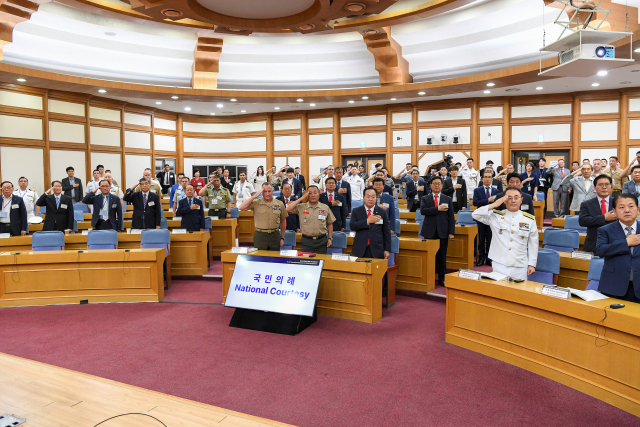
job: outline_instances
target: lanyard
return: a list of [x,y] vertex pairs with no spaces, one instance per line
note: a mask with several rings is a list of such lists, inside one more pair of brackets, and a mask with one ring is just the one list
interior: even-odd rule
[[8,202],[5,204],[3,200],[2,210],[4,211],[5,208],[10,204],[11,204],[12,200],[12,198],[9,198]]

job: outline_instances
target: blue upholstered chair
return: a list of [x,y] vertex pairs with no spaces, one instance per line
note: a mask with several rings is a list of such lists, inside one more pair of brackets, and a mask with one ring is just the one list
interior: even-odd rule
[[343,253],[343,250],[347,248],[347,236],[344,232],[338,231],[334,231],[332,237],[332,241],[331,246],[327,248],[327,254],[330,255],[336,253]]
[[282,247],[281,245],[281,250],[292,250],[296,245],[296,232],[292,230],[285,230],[284,242]]
[[84,220],[84,215],[83,211],[79,210],[74,210],[74,218],[76,222],[83,222]]
[[394,206],[395,208],[399,208],[398,200],[396,199],[394,202]]
[[424,220],[424,215],[421,214],[420,210],[417,210],[415,213],[415,222],[423,222]]
[[396,235],[400,235],[401,231],[401,225],[400,220],[396,218],[395,221],[395,228],[394,230]]
[[60,231],[38,231],[33,234],[32,239],[32,251],[57,251],[64,250],[65,242],[64,237],[64,233]]
[[594,257],[590,260],[588,276],[588,281],[587,290],[594,290],[598,291],[599,283],[601,276],[604,263],[604,258]]
[[161,229],[168,230],[168,221],[163,215],[161,218]]
[[399,239],[397,236],[393,235],[391,237],[391,246],[390,255],[388,259],[388,266],[392,266],[396,264],[396,256],[399,252]]
[[468,201],[467,200],[467,204],[466,208],[467,206],[467,210],[468,212],[471,208],[470,202]]
[[239,218],[239,211],[238,207],[234,207],[236,206],[232,207],[231,208],[230,213],[230,217],[231,219],[236,218],[236,219]]
[[561,252],[571,252],[575,249],[579,248],[579,244],[580,236],[577,230],[560,229],[556,228],[545,229],[543,240],[544,248],[551,249]]
[[206,230],[210,230],[212,227],[212,218],[209,216],[205,216],[205,224],[204,229]]
[[565,216],[565,224],[564,229],[567,229],[576,230],[580,233],[585,233],[587,232],[587,228],[580,225],[579,222],[579,216],[577,215],[567,215],[569,216]]
[[79,210],[83,212],[84,213],[90,213],[90,209],[89,209],[88,205],[87,205],[83,203],[73,203],[74,212],[75,210]]
[[541,191],[538,191],[537,194],[537,200],[540,201],[544,201],[545,199],[545,193]]
[[163,267],[165,276],[165,289],[169,289],[171,285],[171,258],[170,245],[171,237],[168,229],[148,229],[141,232],[141,249],[165,248],[166,252],[166,259]]
[[364,205],[364,202],[361,200],[353,200],[351,204],[351,209],[352,211],[356,208]]
[[114,230],[90,230],[87,236],[87,247],[89,250],[104,249],[117,249],[118,239],[118,233]]
[[529,276],[527,280],[547,284],[557,284],[557,277],[560,271],[560,255],[556,250],[541,248],[538,251],[538,256],[536,268],[536,272]]
[[280,197],[281,193],[281,191],[277,190],[279,191],[274,191],[273,194],[273,196],[271,197],[276,198]]
[[347,217],[345,223],[345,232],[347,233],[351,232],[350,225],[350,217]]
[[46,206],[42,206],[41,208],[40,206],[39,212],[39,216],[47,215],[46,214]]
[[472,211],[466,210],[462,210],[464,211],[458,211],[456,221],[458,225],[473,226],[477,226],[477,222],[473,219],[472,215]]

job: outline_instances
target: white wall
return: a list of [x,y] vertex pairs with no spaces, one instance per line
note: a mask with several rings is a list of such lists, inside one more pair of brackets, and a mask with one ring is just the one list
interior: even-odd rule
[[293,130],[301,129],[301,119],[293,119],[291,120],[275,120],[274,123],[274,130],[286,130],[295,129]]
[[164,129],[169,130],[176,130],[176,121],[156,118],[154,116],[154,128]]
[[630,120],[629,135],[629,139],[640,139],[640,120]]
[[571,140],[571,124],[567,123],[565,124],[533,125],[519,126],[512,126],[512,143],[522,143],[537,142],[538,135],[544,135],[544,142],[563,142]]
[[112,128],[105,128],[101,127],[91,126],[90,129],[90,141],[92,145],[102,145],[120,147],[121,131],[120,129]]
[[183,130],[189,132],[218,133],[230,133],[243,132],[266,131],[266,121],[257,121],[259,122],[236,123],[201,123],[183,122]]
[[483,107],[479,109],[479,118],[482,119],[499,119],[503,117],[503,107]]
[[151,127],[151,116],[144,114],[137,114],[126,112],[124,114],[124,119],[125,123],[130,124]]
[[561,116],[567,116],[571,115],[571,104],[552,104],[548,105],[517,106],[512,107],[512,111],[511,118],[538,117]]
[[318,135],[309,135],[309,150],[318,150],[333,149],[333,134],[320,134]]
[[412,117],[413,113],[411,112],[404,112],[400,113],[393,113],[392,116],[392,123],[395,124],[403,124],[412,123]]
[[363,148],[362,142],[364,142],[364,148],[382,147],[386,147],[386,132],[379,132],[375,133],[369,133],[347,134],[341,134],[341,149],[359,148]]
[[[126,172],[127,182],[122,190],[124,194],[127,188],[129,188],[139,181],[139,179],[143,177],[144,169],[146,168],[150,168],[153,170],[155,169],[151,167],[151,156],[135,155],[125,155]],[[155,176],[155,172],[152,172],[152,176]]]
[[581,101],[581,107],[580,114],[599,114],[614,113],[618,113],[619,109],[619,103],[618,99],[613,101]]
[[85,142],[85,125],[81,124],[49,121],[49,137],[50,141],[58,142],[83,143]]
[[117,153],[105,153],[91,151],[91,164],[92,170],[95,169],[98,164],[102,164],[106,170],[111,170],[112,176],[119,184],[123,184],[122,183],[121,155]]
[[[460,134],[459,144],[470,144],[470,127],[456,127],[454,128],[433,128],[419,129],[419,145],[427,145],[427,136],[431,134],[434,136],[433,145],[438,145],[455,146],[453,143],[453,134]],[[442,143],[440,140],[442,134],[446,134],[448,138],[446,143]]]
[[392,170],[388,172],[394,176],[405,169],[406,163],[411,163],[411,153],[400,153],[396,154],[393,154],[393,163]]
[[[492,160],[494,163],[494,171],[498,166],[502,166],[502,151],[480,151],[479,161],[474,162],[477,170],[484,168],[488,160]],[[465,165],[466,161],[461,164]]]
[[91,106],[89,111],[91,119],[110,120],[109,121],[121,122],[121,117],[120,110],[107,109]]
[[18,181],[21,176],[27,177],[29,181],[29,188],[34,189],[39,195],[48,188],[44,188],[44,172],[43,149],[35,148],[0,147],[0,155],[1,181],[12,181],[14,188],[18,188]]
[[301,135],[290,135],[288,136],[274,136],[274,151],[285,151],[300,150],[301,142]]
[[308,173],[306,177],[307,185],[311,184],[311,177],[317,175],[321,170],[325,168],[329,165],[333,163],[333,156],[309,156],[309,169]]
[[0,105],[23,108],[41,110],[43,109],[43,101],[41,96],[30,95],[26,94],[17,93],[9,91],[4,91],[0,90]]
[[57,113],[85,117],[85,104],[72,103],[68,102],[61,101],[49,99],[48,109],[50,113]]
[[[581,149],[580,158],[576,160],[582,163],[582,159],[588,158],[592,161],[597,158],[598,159],[606,158],[607,159],[611,156],[618,156],[618,152],[617,148],[598,148],[594,149]],[[635,158],[635,151],[639,151],[635,149],[633,156]],[[626,165],[623,166],[626,167]]]
[[480,144],[502,144],[502,132],[503,126],[488,126],[486,127],[480,127]]
[[0,137],[17,138],[41,140],[43,139],[42,128],[42,119],[29,118],[4,115],[0,115]]
[[238,138],[220,139],[198,138],[184,138],[184,152],[195,152],[218,153],[222,152],[226,153],[235,152],[253,152],[266,151],[266,137],[253,137],[249,138]]
[[86,153],[83,151],[61,150],[50,150],[50,167],[52,180],[61,180],[66,177],[67,177],[66,168],[70,166],[74,168],[75,173],[75,177],[80,178],[83,183],[83,192],[86,187],[87,180],[85,160]]
[[341,117],[340,122],[340,126],[343,128],[348,127],[369,126],[386,125],[386,115],[372,115],[370,116]]
[[[411,147],[412,130],[394,130],[392,134],[392,147]],[[398,137],[403,138],[400,140],[398,140]]]
[[333,126],[333,117],[325,117],[327,118],[322,118],[308,119],[308,128],[311,129],[328,128],[332,128]]
[[[428,173],[427,166],[437,161],[442,161],[444,157],[442,152],[428,152],[419,160],[418,164],[421,175]],[[420,157],[421,153],[418,153]]]
[[418,111],[418,122],[429,121],[457,120],[471,120],[471,108],[462,108],[460,109],[432,110],[424,111]]
[[162,151],[176,151],[176,136],[170,136],[164,135],[154,134],[154,149]]
[[125,147],[129,148],[146,149],[151,149],[151,134],[149,133],[129,131],[125,131]]
[[581,122],[581,141],[614,141],[618,139],[618,121],[601,121],[599,122]]

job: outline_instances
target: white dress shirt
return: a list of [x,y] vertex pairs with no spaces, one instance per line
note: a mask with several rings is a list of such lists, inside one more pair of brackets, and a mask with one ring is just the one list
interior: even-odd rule
[[598,200],[598,205],[601,206],[602,204],[602,200],[606,201],[605,202],[606,207],[606,211],[609,212],[610,210],[609,201],[610,203],[610,196],[604,199],[603,199],[598,196],[596,196]]
[[3,194],[2,201],[2,207],[1,211],[6,213],[6,217],[4,217],[0,218],[0,223],[10,224],[10,214],[12,202],[12,197],[6,198]]

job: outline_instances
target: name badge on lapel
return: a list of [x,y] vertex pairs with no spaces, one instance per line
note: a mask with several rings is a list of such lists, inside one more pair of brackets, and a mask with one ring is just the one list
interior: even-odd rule
[[374,224],[383,224],[383,219],[381,219]]
[[60,208],[63,209],[67,209],[67,204],[60,204]]
[[14,209],[18,209],[19,207],[19,205],[17,204],[13,204],[11,208]]
[[324,220],[322,221],[326,220],[326,215],[319,214],[318,217],[319,220]]
[[526,211],[529,209],[529,205],[521,205],[521,210]]
[[111,207],[115,209],[117,205],[116,204],[112,204],[112,206]]
[[155,206],[155,202],[153,201],[149,202],[148,201],[148,206]]

